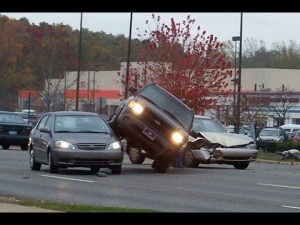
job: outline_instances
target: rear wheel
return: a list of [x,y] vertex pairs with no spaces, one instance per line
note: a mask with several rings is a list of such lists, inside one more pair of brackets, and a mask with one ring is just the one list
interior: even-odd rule
[[8,150],[10,147],[10,145],[8,144],[2,144],[2,148],[6,150]]
[[58,173],[58,167],[54,165],[54,163],[52,155],[51,150],[49,150],[48,155],[48,161],[49,169],[50,173]]
[[41,164],[36,162],[33,149],[31,149],[30,152],[30,164],[31,170],[35,171],[39,171],[41,168]]
[[236,168],[234,169],[245,169],[249,166],[249,162],[243,162],[241,163],[236,163],[232,165]]
[[25,151],[28,150],[28,144],[22,144],[21,146],[21,150]]
[[130,161],[134,164],[142,164],[144,161],[146,157],[146,154],[142,152],[140,148],[132,147],[128,147],[127,152],[127,153],[129,156]]
[[188,150],[185,150],[183,158],[183,164],[185,167],[196,168],[198,167],[199,163],[199,162],[194,156],[191,150],[190,149],[186,149]]

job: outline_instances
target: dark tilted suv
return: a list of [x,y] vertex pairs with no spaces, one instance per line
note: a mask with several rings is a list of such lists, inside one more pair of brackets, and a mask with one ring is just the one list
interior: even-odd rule
[[193,111],[180,100],[158,85],[154,83],[152,83],[139,90],[130,86],[129,90],[133,95],[121,103],[114,114],[109,121],[110,126],[119,137],[127,140],[127,153],[130,153],[131,149],[136,149],[145,152],[143,156],[154,160],[151,167],[158,172],[163,173],[167,171],[171,163],[173,162],[182,146],[186,145],[190,131],[192,127],[194,116]]

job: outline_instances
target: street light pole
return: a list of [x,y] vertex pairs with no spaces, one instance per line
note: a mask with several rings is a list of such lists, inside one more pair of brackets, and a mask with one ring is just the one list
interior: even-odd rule
[[81,48],[82,32],[82,14],[83,14],[81,11],[80,26],[80,31],[79,44],[79,48],[78,63],[77,78],[76,95],[76,100],[75,111],[78,111],[78,107],[79,95],[79,90],[80,76],[80,72],[81,56]]
[[238,133],[238,128],[236,126],[236,83],[237,79],[236,77],[237,73],[236,70],[237,67],[236,62],[237,61],[236,57],[237,45],[237,41],[240,41],[240,36],[234,36],[233,38],[232,36],[232,41],[236,42],[235,43],[234,60],[234,77],[233,82],[234,86],[233,99],[233,114],[234,128],[234,132],[237,133]]
[[239,57],[239,70],[238,83],[238,87],[237,104],[237,122],[237,129],[239,129],[240,125],[240,116],[241,96],[241,81],[242,67],[241,69],[242,61],[242,35],[243,17],[243,13],[241,13],[240,26],[240,40]]
[[129,33],[128,48],[127,65],[126,69],[125,86],[125,98],[126,100],[128,96],[128,92],[129,78],[129,67],[130,59],[131,45],[131,41],[132,25],[132,11],[130,14],[130,20]]

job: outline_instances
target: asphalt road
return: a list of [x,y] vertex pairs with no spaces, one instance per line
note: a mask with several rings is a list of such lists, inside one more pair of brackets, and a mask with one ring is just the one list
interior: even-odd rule
[[59,174],[50,174],[47,166],[43,165],[40,171],[31,171],[29,165],[29,151],[22,151],[18,148],[7,150],[0,150],[0,195],[11,195],[71,203],[83,203],[104,206],[122,207],[148,209],[166,212],[300,212],[300,167],[296,166],[258,163],[253,163],[245,170],[237,170],[229,165],[202,165],[198,168],[172,168],[165,174],[156,173],[151,167],[151,160],[147,160],[143,165],[131,165],[126,155],[123,166],[121,175],[111,175],[109,169],[100,169],[109,174],[105,177],[98,177],[85,168],[72,168],[65,170],[60,170]]

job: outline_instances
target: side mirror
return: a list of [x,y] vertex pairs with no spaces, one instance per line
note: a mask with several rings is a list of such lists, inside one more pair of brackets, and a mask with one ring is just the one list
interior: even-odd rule
[[50,130],[50,128],[46,127],[42,127],[41,129],[40,127],[40,132],[48,133],[52,132]]
[[130,86],[128,90],[134,95],[136,95],[137,91],[137,88],[136,88],[132,86]]

